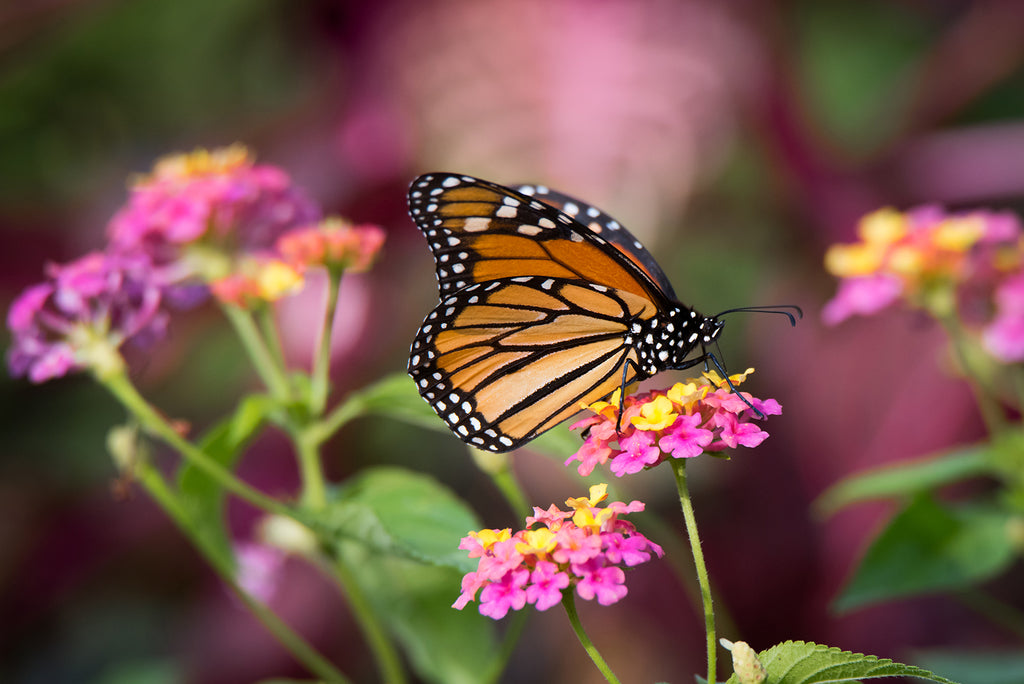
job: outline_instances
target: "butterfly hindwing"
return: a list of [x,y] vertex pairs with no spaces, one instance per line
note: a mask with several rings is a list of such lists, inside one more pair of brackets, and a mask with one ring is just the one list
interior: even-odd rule
[[591,403],[605,397],[622,385],[624,367],[626,383],[639,379],[636,351],[627,341],[631,321],[649,318],[655,314],[655,306],[643,296],[579,280],[530,275],[473,284],[446,295],[424,322],[412,344],[408,369],[421,394],[458,437],[472,446],[497,451],[508,451],[526,442],[577,412],[581,403]]
[[659,265],[643,244],[615,219],[599,208],[570,196],[541,185],[523,184],[514,187],[522,194],[538,199],[571,216],[579,223],[583,224],[590,232],[603,238],[621,252],[656,283],[661,292],[671,299],[675,299],[675,294],[671,284]]
[[437,277],[442,298],[471,284],[521,276],[536,276],[582,280],[629,292],[668,307],[671,291],[664,276],[648,255],[642,260],[620,246],[595,232],[563,210],[512,189],[464,175],[434,173],[419,177],[412,184],[409,195],[410,213],[427,239],[435,259]]

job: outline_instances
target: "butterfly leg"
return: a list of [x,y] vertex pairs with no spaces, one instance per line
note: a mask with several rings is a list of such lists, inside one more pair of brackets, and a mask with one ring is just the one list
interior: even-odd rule
[[626,357],[623,367],[622,375],[619,392],[618,413],[616,424],[616,433],[621,436],[621,421],[624,409],[624,400],[626,392],[627,382],[627,375],[630,365],[634,368],[636,375],[639,379],[641,371],[640,367],[630,359]]
[[712,363],[721,375],[723,376],[731,391],[735,394],[755,412],[760,419],[765,419],[766,415],[749,401],[735,386],[732,382],[727,372],[716,356],[712,353],[707,353],[706,356]]

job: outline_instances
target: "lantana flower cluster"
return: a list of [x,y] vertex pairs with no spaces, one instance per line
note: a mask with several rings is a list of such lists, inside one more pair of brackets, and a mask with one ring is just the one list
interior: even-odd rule
[[[371,263],[384,237],[376,226],[351,226],[334,218],[321,222],[321,209],[276,166],[256,164],[246,148],[238,145],[168,157],[157,162],[151,173],[135,180],[126,205],[115,213],[107,228],[108,242],[104,249],[63,265],[48,265],[46,281],[27,289],[13,303],[7,319],[14,340],[8,358],[11,374],[39,382],[73,371],[115,362],[118,348],[126,341],[146,343],[159,337],[168,323],[167,305],[181,306],[199,303],[211,290],[222,301],[242,307],[277,299],[303,286],[305,269],[315,265],[365,268]],[[294,254],[295,235],[327,235],[326,240],[346,243],[316,258]]]
[[950,214],[935,206],[924,206],[904,212],[884,208],[862,218],[857,227],[859,242],[832,246],[825,255],[826,270],[840,278],[839,290],[823,311],[824,322],[834,325],[854,315],[871,315],[899,301],[925,310],[941,320],[955,317],[977,330],[987,351],[1002,362],[1024,361],[1024,230],[1018,217],[1008,212],[976,211]]
[[167,314],[161,308],[161,291],[152,279],[148,261],[143,257],[92,252],[64,265],[51,264],[45,269],[49,280],[27,288],[13,303],[8,314],[8,324],[13,340],[8,355],[10,370],[15,377],[26,376],[33,382],[38,383],[90,366],[101,372],[119,370],[120,358],[112,351],[127,339],[145,340],[161,337],[167,324]]
[[565,501],[570,510],[561,510],[553,504],[546,510],[534,506],[534,514],[526,518],[526,528],[513,534],[510,529],[486,529],[471,533],[461,541],[459,548],[469,551],[469,558],[480,558],[477,570],[466,574],[462,581],[462,593],[452,606],[461,610],[479,594],[479,612],[495,619],[503,618],[510,610],[519,610],[530,604],[543,611],[561,602],[565,590],[573,590],[584,600],[596,599],[601,605],[611,605],[626,596],[625,573],[621,566],[632,567],[664,554],[662,548],[637,531],[634,525],[622,519],[621,515],[644,510],[643,502],[609,502],[604,508],[597,506],[607,498],[607,484],[591,486],[588,497],[572,498]]
[[[715,371],[707,371],[699,377],[677,383],[670,388],[629,396],[624,399],[621,421],[619,417],[619,391],[614,392],[609,401],[600,401],[583,408],[595,413],[573,424],[570,429],[582,429],[586,435],[583,446],[564,463],[579,461],[578,473],[588,476],[596,466],[608,463],[613,474],[619,477],[656,466],[668,458],[692,458],[705,453],[715,453],[740,446],[755,447],[768,437],[768,433],[751,421],[757,417],[751,405],[765,416],[781,414],[781,405],[774,399],[762,400],[743,392],[742,399]],[[734,387],[739,385],[755,370],[751,368],[741,374],[730,375],[729,379]]]

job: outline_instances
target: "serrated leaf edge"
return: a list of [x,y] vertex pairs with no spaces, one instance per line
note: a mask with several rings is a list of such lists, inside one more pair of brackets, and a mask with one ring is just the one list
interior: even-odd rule
[[[843,650],[839,647],[831,646],[798,640],[788,640],[761,651],[757,657],[769,671],[769,677],[766,684],[776,684],[783,681],[794,668],[798,664],[810,657],[822,653],[840,654],[848,657],[852,660],[873,661],[876,665],[865,673],[841,679],[823,680],[813,680],[818,684],[826,684],[830,682],[853,681],[864,678],[886,676],[908,676],[929,679],[940,684],[958,684],[953,681],[917,666],[902,664],[886,658]],[[812,650],[798,659],[779,677],[769,669],[778,651],[787,646],[793,647],[810,646]],[[822,668],[819,672],[826,672],[830,669],[855,664],[851,663],[839,663]],[[889,667],[895,667],[901,671],[888,674],[874,674]]]

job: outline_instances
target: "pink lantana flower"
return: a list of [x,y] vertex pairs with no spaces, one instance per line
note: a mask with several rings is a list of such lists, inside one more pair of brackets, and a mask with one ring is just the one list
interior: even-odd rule
[[887,208],[876,211],[862,218],[857,227],[859,242],[833,245],[825,255],[826,270],[840,278],[837,294],[824,307],[823,320],[832,326],[854,315],[871,315],[901,300],[915,307],[923,308],[941,317],[953,313],[960,295],[990,291],[1008,274],[1019,270],[1024,262],[1021,240],[1024,231],[1018,218],[1012,213],[980,211],[949,213],[936,206],[925,206],[902,212]]
[[995,318],[982,330],[982,338],[985,349],[996,358],[1005,363],[1016,363],[1024,360],[1024,272],[1018,272],[1007,278],[1000,285],[994,295],[996,312]]
[[566,505],[572,510],[562,510],[553,505],[546,510],[535,507],[533,515],[527,518],[527,528],[511,535],[509,530],[483,530],[471,533],[461,541],[460,547],[479,559],[477,569],[465,575],[462,581],[462,592],[452,607],[462,609],[479,594],[480,612],[496,620],[531,603],[539,610],[546,610],[562,600],[565,590],[574,589],[579,596],[587,600],[595,598],[603,605],[609,605],[626,596],[625,574],[618,565],[635,566],[663,553],[662,548],[639,533],[633,525],[619,517],[628,513],[642,511],[645,506],[640,502],[611,502],[603,508],[598,505],[605,500],[607,486],[602,484],[591,487],[589,496],[566,500]]
[[275,243],[276,250],[286,259],[300,267],[323,266],[334,271],[364,272],[370,267],[384,242],[384,232],[379,226],[369,224],[354,225],[340,218],[330,217],[317,224],[293,229],[280,236]]
[[279,548],[258,543],[242,543],[235,548],[237,565],[235,579],[239,586],[247,593],[265,603],[270,601],[277,592],[281,573],[287,554]]
[[111,220],[108,227],[110,250],[119,253],[145,255],[153,264],[172,299],[188,303],[205,295],[205,284],[230,275],[235,255],[272,248],[276,239],[289,229],[319,221],[320,209],[281,169],[268,165],[256,165],[245,146],[235,146],[167,157],[157,162],[150,174],[139,178],[132,187],[128,202]]
[[[585,443],[565,464],[579,461],[578,473],[587,475],[598,465],[607,463],[615,476],[635,473],[656,466],[668,458],[690,458],[739,446],[753,447],[769,435],[752,422],[758,415],[749,407],[754,406],[765,416],[781,414],[781,406],[773,399],[762,400],[745,393],[740,397],[716,373],[710,372],[677,384],[667,390],[658,390],[624,398],[622,421],[618,419],[618,391],[606,402],[602,401],[583,407],[595,413],[575,423],[571,429],[586,429]],[[745,373],[729,376],[733,386],[739,386],[754,369],[749,369]]]
[[143,257],[92,252],[64,265],[51,264],[46,268],[48,280],[25,290],[13,303],[8,313],[7,324],[12,336],[12,344],[8,352],[8,364],[13,377],[26,376],[33,382],[39,383],[77,370],[88,369],[101,373],[119,371],[122,361],[116,350],[127,340],[146,345],[163,335],[167,324],[160,288],[148,261]]
[[527,602],[534,605],[539,611],[544,611],[560,602],[563,596],[562,591],[569,586],[571,581],[568,573],[560,570],[556,563],[545,561],[539,561],[530,576],[530,584],[527,588]]

